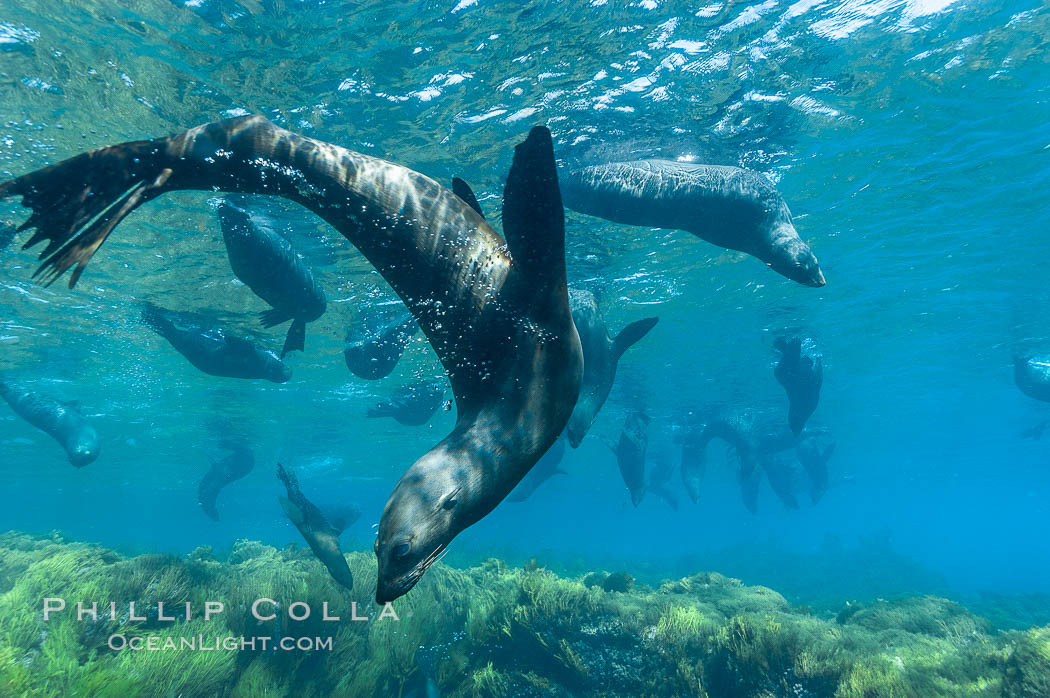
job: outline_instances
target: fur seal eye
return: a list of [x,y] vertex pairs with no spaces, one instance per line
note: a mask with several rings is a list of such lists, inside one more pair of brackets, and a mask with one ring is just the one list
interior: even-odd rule
[[458,500],[454,497],[448,499],[443,503],[442,507],[446,510],[450,510],[457,506]]
[[394,558],[402,558],[406,556],[409,552],[411,548],[410,543],[404,542],[399,544],[394,548],[393,553]]

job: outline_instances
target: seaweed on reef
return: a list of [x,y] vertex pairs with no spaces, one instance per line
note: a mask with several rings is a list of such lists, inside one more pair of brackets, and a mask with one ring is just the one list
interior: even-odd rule
[[[148,555],[127,558],[97,546],[9,532],[0,541],[0,695],[67,696],[410,696],[439,691],[441,696],[695,696],[703,698],[837,697],[841,698],[984,697],[1026,698],[1050,695],[1050,627],[992,634],[988,622],[956,603],[930,596],[854,605],[836,619],[822,617],[787,602],[779,593],[710,572],[650,586],[607,583],[618,576],[602,572],[566,578],[540,567],[512,568],[495,558],[462,570],[438,563],[411,593],[394,603],[399,622],[375,621],[380,611],[364,591],[351,592],[333,582],[323,567],[300,547],[280,549],[251,541],[239,541],[224,561],[203,547],[186,556]],[[106,642],[116,633],[163,639],[182,637],[332,637],[332,648],[298,651],[114,651]],[[44,622],[41,603],[44,596],[86,601],[138,600],[135,618],[123,607],[117,615],[79,620],[69,611]],[[259,598],[304,602],[314,610],[308,618],[292,620],[281,607],[278,619],[258,621],[248,609]],[[207,621],[198,615],[172,623],[158,614],[158,603],[202,606],[205,600],[223,600],[226,611]],[[345,557],[362,590],[372,588],[376,572],[373,556],[357,551]],[[320,610],[326,601],[342,621],[323,621]],[[351,609],[374,618],[368,622],[350,621]]]

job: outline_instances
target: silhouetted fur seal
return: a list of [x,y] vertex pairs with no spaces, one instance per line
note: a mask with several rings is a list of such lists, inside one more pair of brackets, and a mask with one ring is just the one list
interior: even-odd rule
[[416,318],[449,375],[459,412],[452,433],[415,462],[404,475],[385,506],[375,547],[379,565],[376,602],[388,602],[409,591],[458,533],[486,515],[506,496],[562,432],[576,403],[583,367],[582,349],[569,309],[565,276],[564,219],[550,132],[538,126],[516,150],[503,201],[504,240],[474,209],[430,178],[400,166],[284,130],[256,115],[206,124],[166,138],[126,143],[92,151],[1,184],[0,197],[18,196],[34,213],[19,229],[37,228],[26,248],[47,240],[38,274],[51,283],[75,265],[69,284],[74,284],[114,227],[138,206],[167,192],[186,189],[280,195],[317,213],[350,240],[380,272]]
[[822,358],[798,337],[787,338],[779,337],[774,341],[774,347],[782,354],[774,369],[775,378],[783,387],[789,398],[789,412],[788,419],[791,430],[797,436],[801,433],[806,422],[813,413],[818,405],[822,381]]
[[231,267],[236,277],[273,308],[261,314],[263,327],[271,328],[292,319],[281,354],[282,360],[289,351],[304,351],[306,323],[318,319],[326,310],[326,296],[310,270],[289,241],[279,234],[266,219],[245,206],[242,198],[235,201],[224,199],[219,206],[218,212],[222,233]]
[[657,317],[648,318],[634,322],[625,327],[615,338],[610,338],[604,319],[599,310],[594,294],[586,290],[570,289],[570,303],[574,322],[580,335],[584,357],[584,371],[580,394],[566,430],[569,443],[574,449],[579,446],[609,394],[615,377],[618,362],[624,351],[644,337],[659,322]]
[[193,314],[167,310],[153,304],[146,303],[142,312],[142,320],[151,329],[166,340],[195,367],[207,374],[221,377],[266,379],[279,384],[290,380],[291,370],[274,353],[263,349],[247,338],[233,336]]
[[329,521],[320,510],[301,493],[296,476],[277,463],[277,475],[286,488],[287,497],[280,497],[280,503],[286,515],[301,533],[315,555],[327,569],[334,580],[349,590],[353,590],[353,577],[339,544],[339,536],[344,529],[346,521],[338,525]]
[[565,179],[562,189],[566,205],[573,210],[623,224],[685,230],[713,244],[753,255],[784,276],[804,285],[818,287],[825,285],[825,278],[811,249],[797,234],[788,208],[781,195],[762,174],[736,167],[696,164],[663,160],[641,160],[601,164],[572,170]]
[[254,456],[252,451],[244,441],[228,439],[223,441],[222,447],[229,452],[223,457],[213,462],[210,468],[200,481],[198,487],[198,502],[204,512],[209,518],[218,521],[219,517],[216,505],[217,498],[221,490],[231,483],[244,477],[254,469]]
[[445,389],[443,382],[433,381],[424,381],[400,387],[389,399],[381,402],[367,411],[366,416],[370,418],[391,417],[401,424],[409,426],[420,426],[429,421],[444,399]]
[[0,379],[0,396],[9,404],[13,411],[30,424],[51,436],[63,447],[70,463],[76,467],[82,467],[96,460],[100,452],[100,445],[96,431],[80,413],[77,402],[65,402],[19,388],[13,387]]
[[617,445],[613,450],[616,456],[619,469],[625,484],[630,492],[632,502],[635,507],[639,506],[644,497],[646,490],[645,463],[648,440],[647,431],[651,418],[638,410],[628,415],[620,435]]
[[420,329],[414,318],[407,314],[404,318],[379,329],[375,332],[368,332],[364,337],[356,338],[353,329],[347,333],[344,359],[349,370],[356,376],[371,380],[381,379],[389,375],[396,366],[412,338]]

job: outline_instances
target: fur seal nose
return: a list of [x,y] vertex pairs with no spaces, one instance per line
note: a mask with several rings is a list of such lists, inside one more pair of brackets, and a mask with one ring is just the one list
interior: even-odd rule
[[814,283],[814,287],[822,287],[826,285],[826,280],[822,270],[817,269],[817,277]]

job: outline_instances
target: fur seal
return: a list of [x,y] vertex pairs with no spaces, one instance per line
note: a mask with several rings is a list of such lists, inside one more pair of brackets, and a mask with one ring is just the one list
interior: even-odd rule
[[347,333],[344,359],[349,370],[358,377],[370,380],[377,380],[388,376],[396,366],[412,338],[418,332],[419,327],[414,318],[406,314],[406,316],[375,331],[367,331],[365,337],[356,338],[352,329]]
[[441,405],[446,391],[442,381],[425,381],[400,387],[390,398],[381,402],[367,411],[366,416],[370,418],[390,417],[402,425],[411,426],[421,426],[429,420]]
[[753,421],[749,413],[742,411],[726,410],[715,414],[695,431],[684,438],[681,465],[681,477],[687,493],[694,503],[699,503],[702,482],[706,471],[706,449],[710,441],[717,438],[724,441],[734,449],[740,462],[741,482],[749,480],[757,464],[757,447],[753,434]]
[[519,483],[506,499],[511,502],[521,502],[527,500],[542,484],[555,475],[562,475],[567,474],[559,466],[564,456],[566,438],[559,437],[555,442],[523,479]]
[[287,382],[291,376],[291,369],[272,352],[263,349],[248,339],[229,335],[222,329],[209,324],[201,318],[192,314],[168,310],[147,302],[143,307],[142,320],[147,326],[166,340],[193,365],[203,372],[214,376],[253,379],[263,378],[278,383]]
[[1050,402],[1050,355],[1027,354],[1029,355],[1014,355],[1014,378],[1017,386],[1027,397],[1046,402]]
[[835,442],[826,436],[816,433],[802,437],[795,448],[797,460],[810,478],[811,485],[810,496],[813,504],[818,503],[828,489],[829,480],[827,464],[835,449]]
[[679,507],[678,499],[669,488],[669,484],[673,477],[673,466],[670,460],[665,457],[658,458],[656,464],[650,469],[647,491],[651,492],[665,501],[673,510],[677,511]]
[[789,399],[789,412],[788,419],[791,430],[796,437],[801,433],[805,424],[818,405],[822,381],[822,357],[813,350],[811,341],[804,342],[800,337],[785,338],[779,336],[774,342],[774,348],[782,354],[774,369],[774,376],[783,387]]
[[651,418],[638,410],[628,415],[624,425],[617,445],[613,450],[624,482],[630,492],[632,504],[637,508],[643,499],[646,491],[645,463],[648,440],[647,431]]
[[346,521],[330,522],[316,505],[310,502],[300,490],[296,476],[278,463],[277,468],[277,475],[284,485],[287,493],[287,497],[280,497],[279,501],[285,514],[301,533],[315,555],[324,565],[334,580],[347,589],[353,590],[353,577],[339,544],[339,536],[347,525]]
[[79,404],[73,401],[65,402],[19,388],[14,387],[0,379],[0,395],[10,406],[15,413],[30,424],[51,436],[63,447],[70,463],[76,467],[83,467],[96,460],[100,452],[100,445],[96,431],[80,413]]
[[640,160],[602,164],[571,170],[563,182],[562,190],[566,206],[576,211],[622,224],[685,230],[713,244],[754,256],[785,277],[807,286],[820,287],[825,285],[825,278],[809,246],[798,236],[788,208],[781,195],[762,174],[737,167],[695,164],[663,160]]
[[790,463],[785,460],[781,452],[765,453],[759,458],[759,462],[774,493],[787,509],[796,510],[800,508],[794,493],[795,472]]
[[235,276],[273,308],[261,314],[262,325],[268,329],[292,319],[281,354],[282,360],[289,351],[304,351],[306,323],[317,319],[326,311],[326,296],[310,270],[288,240],[278,233],[267,219],[244,205],[243,198],[233,199],[223,199],[218,208],[219,220],[230,264]]
[[566,430],[570,446],[575,448],[579,446],[609,394],[615,377],[618,362],[624,351],[644,337],[659,322],[657,317],[646,318],[629,324],[614,338],[610,337],[604,319],[599,310],[594,294],[586,290],[570,289],[569,294],[574,323],[580,335],[584,357],[584,371],[580,394]]
[[231,483],[244,477],[254,469],[254,454],[247,444],[240,440],[226,439],[220,445],[229,452],[223,457],[213,462],[210,468],[200,481],[198,487],[198,502],[203,511],[209,518],[218,521],[219,517],[216,505],[217,498],[221,490]]
[[456,535],[488,514],[516,485],[564,429],[576,401],[583,368],[582,350],[568,304],[565,267],[564,218],[550,131],[537,126],[516,150],[503,197],[504,240],[474,209],[432,179],[401,166],[289,132],[258,116],[246,116],[199,126],[170,137],[125,143],[92,151],[0,184],[0,198],[17,196],[34,212],[19,229],[36,228],[24,247],[47,241],[36,275],[51,283],[75,266],[69,284],[74,285],[92,257],[119,222],[138,206],[167,192],[187,189],[276,195],[290,199],[315,212],[350,240],[385,278],[416,319],[449,374],[458,408],[454,431],[414,463],[402,477],[384,508],[375,547],[378,562],[377,603],[389,602],[410,590]]

